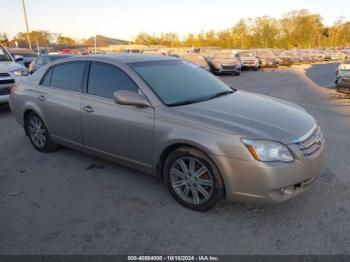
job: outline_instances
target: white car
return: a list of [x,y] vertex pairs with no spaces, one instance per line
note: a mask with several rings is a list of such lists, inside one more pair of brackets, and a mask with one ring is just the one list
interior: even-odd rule
[[344,61],[340,64],[336,70],[336,78],[335,83],[338,84],[341,78],[350,73],[350,60],[346,60]]
[[17,77],[21,76],[25,76],[28,74],[23,64],[23,57],[19,56],[12,57],[12,55],[6,49],[6,48],[0,45],[0,103],[4,103],[8,102],[11,88],[15,83]]

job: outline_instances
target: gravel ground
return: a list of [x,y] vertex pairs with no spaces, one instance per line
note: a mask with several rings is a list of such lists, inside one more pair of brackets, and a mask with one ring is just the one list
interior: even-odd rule
[[207,213],[199,213],[183,208],[174,201],[163,186],[152,177],[67,149],[62,149],[50,154],[41,154],[33,149],[24,133],[11,116],[9,108],[0,106],[0,254],[199,254],[350,254],[350,236],[350,180],[349,176],[350,166],[349,156],[350,100],[343,99],[331,89],[336,64],[320,64],[309,66],[294,66],[290,68],[268,69],[255,72],[243,72],[240,77],[224,76],[223,80],[236,88],[260,93],[291,101],[304,107],[318,119],[324,130],[327,143],[326,163],[318,181],[312,189],[299,197],[281,205],[262,207],[227,203]]

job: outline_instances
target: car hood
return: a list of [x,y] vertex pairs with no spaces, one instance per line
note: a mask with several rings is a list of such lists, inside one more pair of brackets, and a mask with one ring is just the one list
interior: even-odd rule
[[20,64],[12,61],[8,61],[10,62],[0,62],[0,72],[10,72],[18,69],[22,69],[23,67],[24,66]]
[[228,64],[236,64],[238,61],[236,59],[230,58],[213,58],[212,61],[213,63]]
[[258,59],[255,57],[242,57],[240,58],[244,61],[255,61]]
[[315,119],[302,108],[294,104],[274,98],[242,91],[238,91],[233,94],[206,101],[188,105],[175,107],[174,109],[180,112],[182,117],[186,117],[190,121],[212,128],[219,129],[242,136],[242,137],[254,139],[265,139],[279,141],[288,144],[301,137],[313,128],[316,123]]

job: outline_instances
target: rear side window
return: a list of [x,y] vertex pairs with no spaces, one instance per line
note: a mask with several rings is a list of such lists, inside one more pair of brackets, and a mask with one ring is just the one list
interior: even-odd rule
[[114,91],[123,90],[127,90],[131,91],[138,92],[138,87],[125,72],[115,66],[102,63],[92,63],[90,69],[88,85],[88,93],[90,94],[108,98],[113,98]]
[[86,63],[84,62],[75,62],[71,63],[66,63],[55,66],[52,73],[50,86],[66,90],[75,91],[80,92],[81,91],[84,72]]
[[48,69],[45,74],[42,80],[41,81],[41,85],[48,86],[50,85],[50,81],[52,72],[52,67]]

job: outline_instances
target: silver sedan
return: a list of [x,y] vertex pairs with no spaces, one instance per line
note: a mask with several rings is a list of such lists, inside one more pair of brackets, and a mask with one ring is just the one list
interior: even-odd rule
[[24,82],[20,83],[11,91],[10,104],[13,115],[24,130],[34,148],[42,152],[51,152],[61,145],[78,150],[155,175],[165,184],[174,198],[183,205],[194,210],[203,211],[211,209],[224,199],[243,202],[276,203],[285,201],[307,190],[313,184],[321,170],[324,153],[324,140],[321,129],[315,119],[299,106],[277,99],[237,90],[228,86],[206,71],[195,65],[177,58],[139,55],[104,55],[69,58],[57,61],[41,68]]

